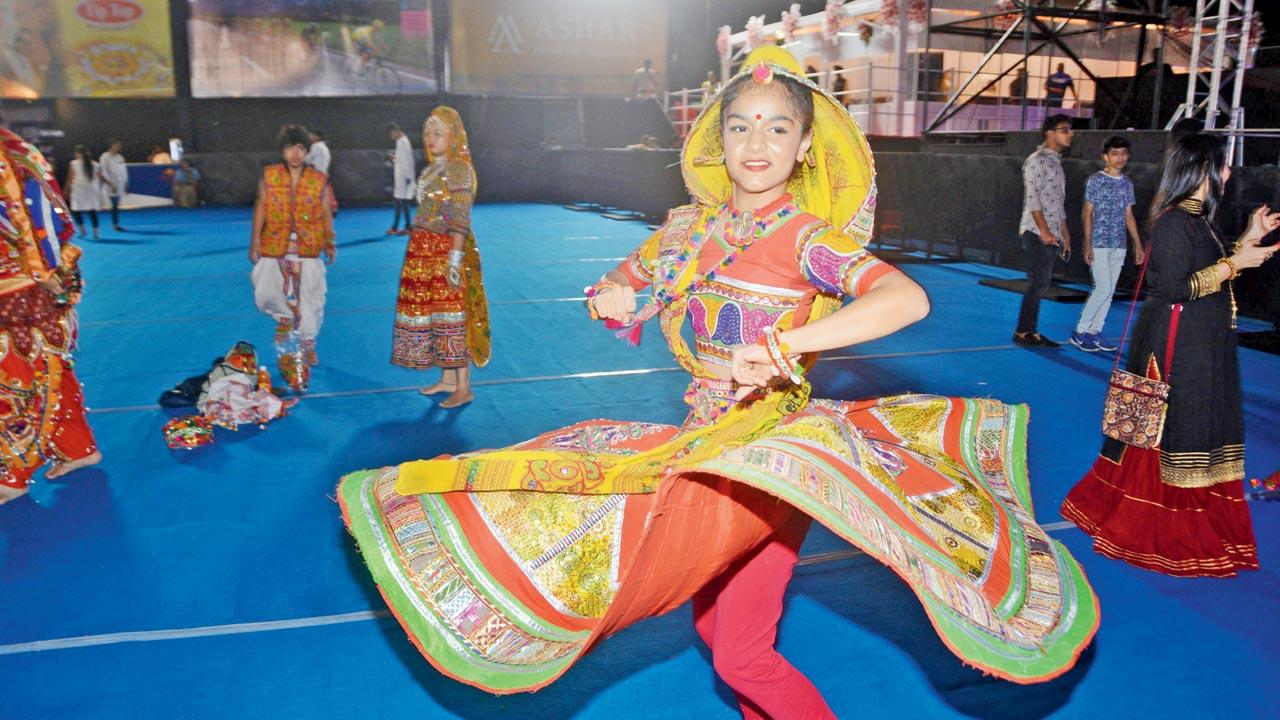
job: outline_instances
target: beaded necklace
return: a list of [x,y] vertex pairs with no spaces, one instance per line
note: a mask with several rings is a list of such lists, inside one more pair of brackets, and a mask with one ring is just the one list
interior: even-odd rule
[[[786,202],[774,210],[758,216],[754,210],[742,212],[728,209],[727,202],[705,220],[702,228],[695,232],[664,275],[664,282],[655,295],[655,301],[663,305],[668,305],[683,297],[697,293],[737,260],[771,225],[794,214],[798,210],[792,202]],[[722,228],[723,238],[731,247],[717,265],[704,274],[696,275],[687,287],[680,293],[673,292],[676,282],[683,274],[688,264],[701,248],[707,235],[727,210],[728,218]]]

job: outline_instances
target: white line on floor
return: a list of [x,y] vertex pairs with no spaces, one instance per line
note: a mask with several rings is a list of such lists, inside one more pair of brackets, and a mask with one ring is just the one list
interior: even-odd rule
[[[642,375],[677,372],[683,370],[677,366],[658,368],[643,368],[637,369],[491,379],[473,381],[473,386],[492,386],[580,379]],[[841,355],[824,357],[818,362],[840,362],[951,354],[995,351],[1018,348],[1013,344],[955,348],[860,355]],[[342,391],[307,393],[303,399],[327,399],[417,391],[421,385],[412,385]],[[160,410],[158,403],[148,405],[120,406],[87,409],[88,414],[109,414]]]
[[[227,635],[237,635],[368,621],[390,617],[390,612],[384,609],[282,620],[229,624],[176,629],[126,632],[64,638],[0,645],[0,656],[136,642],[165,641]],[[863,553],[855,548],[800,557],[797,564],[802,566],[819,564],[857,556]],[[1074,527],[1070,522],[1055,522],[1040,526],[1049,532]]]
[[251,633],[348,623],[390,617],[390,611],[382,609],[285,620],[241,623],[178,629],[128,632],[84,636],[0,645],[0,655],[6,655],[133,642],[144,642]]

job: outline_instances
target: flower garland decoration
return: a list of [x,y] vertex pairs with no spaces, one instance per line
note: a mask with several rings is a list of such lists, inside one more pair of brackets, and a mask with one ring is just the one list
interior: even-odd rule
[[[1006,30],[1013,26],[1018,20],[1020,16],[1017,12],[1009,12],[993,19],[993,24],[998,28],[1002,30]],[[1015,0],[996,0],[991,9],[993,13],[999,13],[1018,9]]]
[[839,41],[840,23],[843,12],[843,8],[844,0],[830,0],[826,5],[824,12],[822,35],[825,42],[829,45],[836,45]]
[[764,25],[764,15],[750,17],[745,25],[746,33],[745,48],[748,53],[763,44],[762,32]]
[[917,35],[924,31],[928,24],[929,20],[927,6],[925,0],[908,0],[907,10],[908,28],[908,32],[913,35]]
[[716,48],[718,55],[722,58],[727,57],[730,52],[730,44],[731,30],[730,26],[726,25],[719,29],[716,39]]
[[881,0],[881,5],[880,14],[882,24],[891,27],[895,26],[898,18],[899,10],[899,0]]
[[782,29],[784,36],[785,42],[789,44],[795,41],[795,35],[801,19],[800,6],[798,3],[793,3],[788,10],[782,12],[781,17]]

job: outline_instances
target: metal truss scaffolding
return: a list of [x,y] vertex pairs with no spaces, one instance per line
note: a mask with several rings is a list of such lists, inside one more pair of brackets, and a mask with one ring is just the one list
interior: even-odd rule
[[[932,119],[925,122],[924,133],[932,132],[1015,70],[1025,66],[1027,58],[1052,45],[1074,63],[1077,68],[1094,82],[1099,91],[1121,108],[1125,103],[1108,84],[1100,82],[1063,39],[1073,36],[1123,28],[1142,28],[1148,25],[1164,26],[1167,11],[1157,15],[1150,10],[1157,0],[1103,0],[1099,3],[1081,0],[1069,6],[1056,6],[1052,0],[1015,0],[1009,9],[947,23],[932,24],[932,0],[928,3],[930,21],[926,52],[934,33],[981,36],[995,41],[991,47]],[[962,98],[993,58],[1003,50],[1012,50],[1017,39],[1021,40],[1021,59],[1005,69],[966,98]],[[1090,20],[1093,27],[1063,32],[1072,19]],[[1028,103],[1025,88],[1021,98],[1021,125],[1025,127]],[[1137,62],[1142,63],[1146,33],[1139,35]],[[1012,20],[1006,29],[995,23]],[[1124,5],[1143,5],[1142,9],[1119,6]],[[1168,0],[1159,0],[1166,11]],[[1159,51],[1163,56],[1163,41]]]
[[[1241,102],[1245,68],[1249,65],[1252,44],[1249,40],[1252,29],[1254,0],[1197,0],[1191,44],[1190,60],[1185,101],[1174,114],[1166,127],[1170,128],[1181,118],[1200,119],[1207,130],[1220,126],[1220,115],[1225,114],[1226,128],[1231,131],[1244,129],[1244,112]],[[1239,138],[1228,132],[1228,159],[1234,158]],[[1224,93],[1229,89],[1229,97]]]

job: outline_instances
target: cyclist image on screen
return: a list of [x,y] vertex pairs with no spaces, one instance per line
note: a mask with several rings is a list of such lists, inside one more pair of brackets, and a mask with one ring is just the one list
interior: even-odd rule
[[379,19],[375,19],[369,24],[360,26],[351,32],[351,36],[359,62],[358,67],[361,72],[366,68],[371,60],[383,60],[389,53],[389,48],[381,35],[386,23]]

